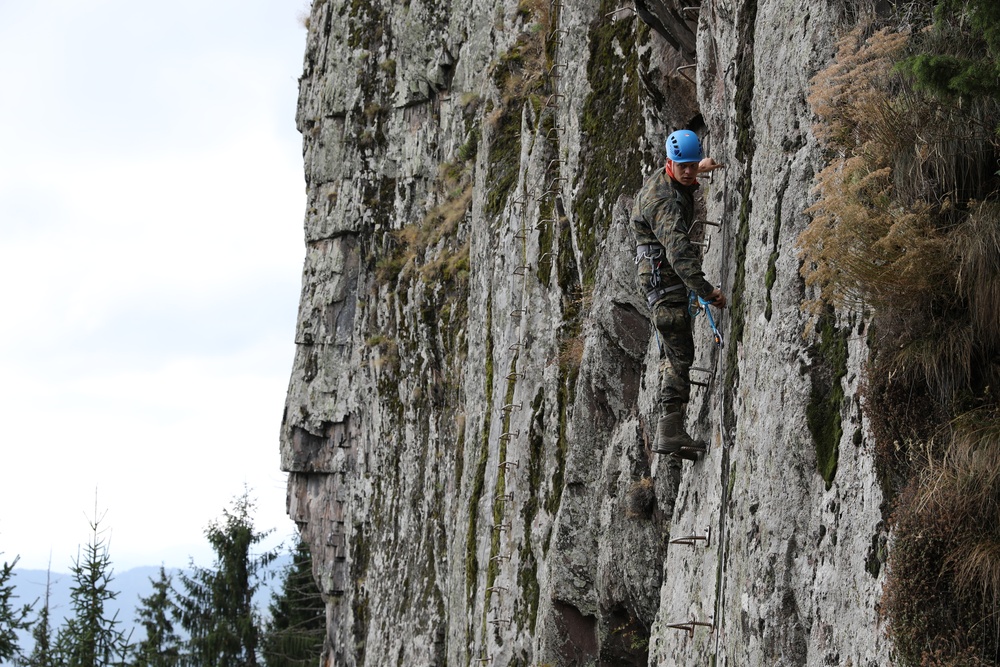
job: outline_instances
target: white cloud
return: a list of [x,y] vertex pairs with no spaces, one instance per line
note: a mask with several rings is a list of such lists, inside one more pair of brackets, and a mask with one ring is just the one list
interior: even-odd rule
[[[284,514],[284,492],[276,445],[285,378],[233,369],[254,367],[254,356],[275,354],[276,350],[258,350],[229,359],[182,359],[150,372],[97,373],[69,378],[16,376],[14,392],[6,381],[0,400],[19,409],[14,419],[4,420],[0,429],[3,442],[14,444],[5,455],[3,490],[4,521],[0,526],[6,544],[29,561],[46,558],[50,549],[67,551],[66,535],[82,541],[88,535],[84,512],[91,513],[95,489],[99,506],[109,509],[107,525],[114,531],[117,545],[134,552],[167,549],[178,543],[196,543],[208,522],[247,484],[262,499],[257,516],[259,526],[287,525]],[[19,543],[11,541],[13,525],[33,532],[35,539]]]
[[301,223],[304,199],[299,137],[294,128],[295,95],[306,35],[296,21],[300,9],[285,0],[179,2],[155,5],[117,0],[36,3],[20,0],[0,4],[0,146],[0,366],[0,439],[5,451],[0,477],[0,550],[26,567],[45,567],[51,549],[55,569],[64,569],[78,544],[87,541],[95,494],[113,534],[112,555],[118,567],[143,564],[185,565],[189,547],[205,549],[203,529],[247,484],[258,498],[258,525],[287,534],[292,526],[284,515],[284,476],[278,469],[278,431],[293,351],[294,319],[303,254]]

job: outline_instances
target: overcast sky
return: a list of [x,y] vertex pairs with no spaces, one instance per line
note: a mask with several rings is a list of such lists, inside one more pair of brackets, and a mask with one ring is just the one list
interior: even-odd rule
[[0,0],[0,523],[0,562],[21,555],[19,567],[68,569],[79,545],[88,542],[95,501],[110,532],[110,556],[117,571],[137,565],[211,564],[204,529],[247,485],[257,500],[256,524],[285,539],[295,532],[285,513],[285,475],[279,471],[279,423],[294,351],[294,329],[303,257],[302,220],[305,200],[299,135],[293,121],[305,42],[305,0],[175,0],[153,3],[124,0]]

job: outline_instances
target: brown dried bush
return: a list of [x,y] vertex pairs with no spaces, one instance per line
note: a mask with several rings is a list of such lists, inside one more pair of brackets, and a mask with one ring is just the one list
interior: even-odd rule
[[889,559],[889,573],[883,599],[883,611],[889,621],[890,633],[904,665],[994,665],[1000,658],[1000,476],[1000,416],[992,409],[971,412],[951,424],[950,447],[942,458],[932,459],[901,495],[892,519],[894,540]]
[[828,164],[817,176],[816,203],[807,210],[814,220],[799,238],[802,276],[817,296],[816,303],[869,310],[871,354],[866,370],[862,403],[875,437],[875,458],[887,497],[894,498],[893,535],[883,607],[901,664],[944,667],[999,664],[1000,637],[1000,408],[992,390],[1000,380],[1000,206],[991,200],[998,186],[996,128],[1000,119],[998,100],[961,100],[945,102],[920,91],[895,66],[913,50],[911,34],[861,26],[842,39],[835,62],[813,79],[810,99],[818,119],[814,132],[827,150]]

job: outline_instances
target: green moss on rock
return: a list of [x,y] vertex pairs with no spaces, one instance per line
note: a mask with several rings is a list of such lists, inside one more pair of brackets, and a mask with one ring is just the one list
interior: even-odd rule
[[818,342],[810,350],[813,361],[811,372],[812,386],[807,412],[807,423],[816,448],[818,471],[824,480],[828,490],[832,485],[838,465],[839,445],[843,433],[841,412],[844,399],[842,380],[847,371],[847,338],[849,331],[836,328],[833,313],[829,311],[821,317]]
[[726,427],[732,429],[735,412],[732,408],[735,389],[739,381],[739,369],[737,353],[743,338],[746,318],[746,257],[750,234],[750,220],[752,212],[753,160],[756,146],[753,137],[754,59],[754,34],[756,25],[757,9],[757,0],[748,0],[743,9],[737,28],[738,41],[736,59],[735,121],[737,137],[736,157],[744,165],[738,188],[740,204],[733,259],[735,267],[730,310],[730,340],[727,346],[725,385],[730,389],[724,396]]
[[[593,284],[597,266],[599,244],[606,234],[612,219],[611,209],[621,194],[632,194],[641,187],[643,155],[639,149],[645,128],[642,114],[639,70],[640,66],[639,47],[648,39],[648,28],[641,22],[604,20],[599,18],[591,24],[588,39],[590,54],[587,65],[587,76],[591,89],[582,108],[580,172],[576,177],[581,186],[574,202],[577,239],[583,264],[583,282],[585,286]],[[613,0],[602,0],[597,16],[602,17],[619,7]]]

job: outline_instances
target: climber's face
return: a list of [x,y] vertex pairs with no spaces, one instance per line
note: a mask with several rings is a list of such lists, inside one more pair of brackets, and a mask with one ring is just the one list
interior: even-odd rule
[[674,179],[686,186],[694,185],[697,181],[698,168],[699,162],[684,162],[682,163],[670,161],[671,169]]

